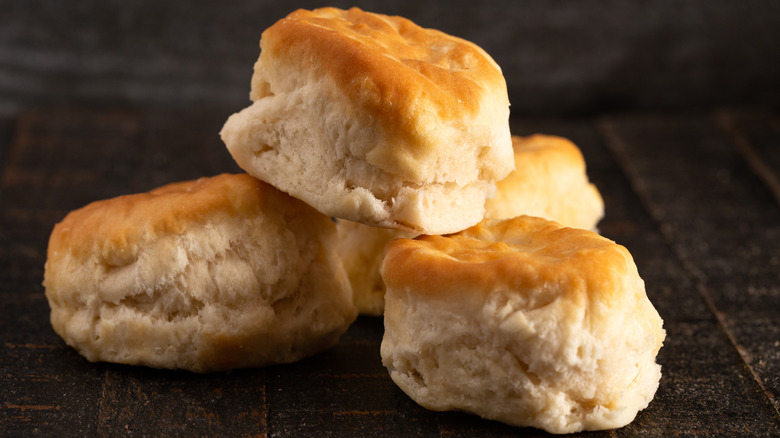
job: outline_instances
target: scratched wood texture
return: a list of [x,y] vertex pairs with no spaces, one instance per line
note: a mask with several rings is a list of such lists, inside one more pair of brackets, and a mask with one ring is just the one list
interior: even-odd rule
[[[0,436],[346,436],[473,437],[544,436],[539,430],[513,428],[460,413],[437,413],[422,409],[395,387],[380,363],[379,350],[383,327],[381,318],[360,317],[333,349],[295,364],[204,375],[84,361],[53,332],[48,321],[49,310],[41,284],[48,234],[64,214],[93,200],[142,191],[172,181],[238,170],[216,136],[229,110],[217,109],[195,112],[160,110],[92,110],[60,108],[25,112],[0,119]],[[572,138],[584,151],[590,176],[604,195],[607,215],[599,226],[603,234],[626,246],[633,254],[651,299],[664,319],[668,337],[659,355],[664,375],[654,401],[627,428],[586,434],[592,436],[780,436],[780,114],[770,110],[723,111],[611,114],[582,118],[515,118],[511,122],[515,134],[543,132]]]
[[646,0],[639,2],[608,0],[549,1],[545,0],[450,0],[445,3],[438,0],[298,0],[294,2],[266,0],[234,0],[228,5],[210,0],[125,1],[83,0],[74,5],[55,0],[0,0],[0,110],[51,104],[130,105],[139,106],[174,105],[182,108],[217,103],[243,105],[247,100],[247,87],[261,32],[296,8],[357,6],[369,11],[402,15],[423,26],[436,28],[479,44],[496,59],[506,77],[514,114],[538,114],[587,113],[598,110],[707,107],[721,105],[780,105],[780,3],[775,0],[689,0],[683,3],[669,0]]

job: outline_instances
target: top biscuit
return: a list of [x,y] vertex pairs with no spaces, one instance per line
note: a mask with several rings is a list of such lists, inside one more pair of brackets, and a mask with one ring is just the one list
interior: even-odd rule
[[[332,77],[355,106],[386,126],[387,131],[398,136],[396,147],[373,152],[385,165],[385,170],[413,177],[423,171],[414,165],[420,155],[446,152],[436,151],[426,135],[443,121],[462,119],[479,115],[483,98],[504,97],[500,102],[503,109],[508,106],[505,81],[499,67],[484,51],[474,44],[436,30],[421,28],[405,18],[366,13],[356,8],[345,11],[334,8],[326,8],[313,11],[299,10],[274,25],[264,33],[262,51],[267,56],[278,60],[307,59],[318,73]],[[268,93],[263,74],[253,77],[251,97],[255,101]]]
[[278,187],[329,215],[373,225],[434,234],[458,231],[482,219],[484,199],[494,190],[492,184],[514,170],[508,122],[509,106],[505,80],[497,63],[477,45],[436,30],[422,28],[404,18],[371,13],[356,9],[323,8],[312,11],[297,10],[263,32],[250,95],[254,104],[228,119],[221,136],[238,164],[249,173]]

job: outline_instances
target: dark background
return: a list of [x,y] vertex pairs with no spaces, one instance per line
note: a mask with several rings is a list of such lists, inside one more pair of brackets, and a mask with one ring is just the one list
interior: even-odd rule
[[[86,361],[52,331],[42,282],[48,237],[55,223],[70,211],[95,200],[144,191],[166,183],[238,170],[217,134],[228,115],[248,105],[249,82],[261,32],[295,8],[319,6],[318,2],[97,0],[74,1],[0,0],[0,436],[108,436],[431,437],[448,438],[545,436],[540,430],[510,427],[462,413],[428,411],[410,400],[390,379],[379,358],[383,319],[361,316],[332,349],[294,364],[205,375]],[[598,230],[631,251],[651,300],[664,320],[667,337],[658,357],[663,375],[654,400],[625,428],[583,434],[590,437],[779,437],[780,429],[780,1],[705,0],[438,2],[405,0],[354,2],[368,10],[401,15],[478,43],[502,65],[510,93],[512,133],[522,135],[542,132],[571,138],[583,151],[589,176],[604,197],[606,212]]]
[[56,0],[0,1],[0,110],[14,112],[30,106],[68,105],[189,107],[211,105],[238,108],[246,104],[252,65],[258,54],[260,32],[296,8],[310,8],[326,5],[345,7],[355,5],[370,11],[406,16],[424,27],[432,27],[474,41],[488,51],[502,67],[508,83],[513,115],[582,114],[606,111],[673,109],[724,106],[765,105],[777,107],[780,102],[780,2],[772,0],[727,1],[719,0],[596,1],[590,0],[463,1],[433,2],[424,0],[329,2],[136,0],[128,1],[87,0],[64,2]]

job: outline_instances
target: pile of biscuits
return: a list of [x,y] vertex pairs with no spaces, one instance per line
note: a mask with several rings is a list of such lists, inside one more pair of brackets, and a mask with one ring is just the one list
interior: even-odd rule
[[539,135],[523,138],[510,135],[506,83],[498,64],[477,45],[435,30],[421,28],[407,19],[350,9],[297,10],[264,31],[251,83],[251,105],[228,119],[220,134],[229,152],[246,174],[224,175],[171,184],[148,192],[95,202],[70,213],[51,231],[44,280],[54,331],[89,360],[206,372],[293,362],[333,346],[359,313],[384,317],[385,332],[379,353],[394,382],[418,404],[433,410],[460,410],[519,426],[532,426],[556,433],[613,428],[628,424],[653,398],[661,375],[655,359],[665,337],[660,317],[651,304],[629,251],[595,232],[604,210],[602,199],[587,177],[582,153],[568,139]]

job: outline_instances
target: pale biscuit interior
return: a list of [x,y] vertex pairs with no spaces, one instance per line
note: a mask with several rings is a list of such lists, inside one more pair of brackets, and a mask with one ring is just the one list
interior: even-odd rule
[[[565,226],[595,230],[604,213],[604,203],[599,191],[588,179],[584,157],[578,147],[569,140],[561,137],[540,134],[525,137],[512,136],[516,169],[496,185],[497,189],[495,195],[486,201],[486,218],[505,219],[521,215],[536,216],[552,220]],[[416,234],[408,231],[383,229],[349,221],[338,220],[339,240],[337,250],[343,260],[352,284],[355,303],[361,314],[381,316],[383,312],[385,287],[379,271],[385,244],[394,238],[413,238]]]
[[310,204],[324,214],[376,226],[436,234],[458,231],[476,223],[484,216],[484,201],[495,189],[493,184],[514,169],[508,123],[509,107],[505,81],[498,65],[480,48],[469,42],[434,30],[422,28],[405,19],[351,9],[324,8],[313,11],[298,10],[264,32],[252,82],[252,105],[228,118],[220,135],[238,165],[249,173]]

